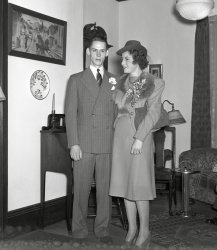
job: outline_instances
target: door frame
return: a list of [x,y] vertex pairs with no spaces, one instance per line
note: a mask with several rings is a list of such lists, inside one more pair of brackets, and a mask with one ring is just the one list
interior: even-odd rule
[[0,85],[6,97],[6,101],[0,102],[0,233],[1,239],[4,235],[4,229],[7,224],[8,204],[8,90],[7,92],[8,86],[8,28],[8,0],[0,0],[0,35],[0,51]]

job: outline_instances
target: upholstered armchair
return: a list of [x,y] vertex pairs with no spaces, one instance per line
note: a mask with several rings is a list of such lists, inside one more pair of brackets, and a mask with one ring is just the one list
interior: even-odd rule
[[190,174],[189,182],[189,186],[190,192],[189,197],[206,203],[213,204],[215,200],[216,196],[214,190],[217,183],[217,148],[198,148],[182,152],[179,157],[179,166],[183,171],[186,167],[187,170],[199,171],[198,173]]

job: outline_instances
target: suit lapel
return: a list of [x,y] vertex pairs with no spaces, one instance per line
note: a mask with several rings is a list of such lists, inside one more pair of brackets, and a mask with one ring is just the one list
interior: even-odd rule
[[100,92],[104,92],[108,94],[109,95],[111,95],[112,92],[111,91],[112,86],[109,82],[109,75],[107,71],[104,71],[104,73],[102,85],[100,89]]
[[89,69],[91,68],[87,68],[84,72],[83,77],[83,83],[88,89],[91,93],[94,98],[96,99],[98,95],[99,90],[99,86],[98,88],[96,80],[91,70]]
[[100,88],[99,87],[99,92],[94,105],[93,108],[94,111],[96,104],[97,106],[97,102],[98,103],[104,102],[108,97],[110,99],[112,97],[111,84],[109,82],[109,75],[107,71],[104,71],[104,74],[102,84]]

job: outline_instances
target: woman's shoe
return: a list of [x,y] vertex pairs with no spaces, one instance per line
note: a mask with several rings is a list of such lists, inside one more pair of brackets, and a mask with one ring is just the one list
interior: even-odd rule
[[129,241],[125,241],[124,244],[121,245],[121,250],[123,248],[124,249],[131,248],[132,245],[133,247],[133,240]]
[[149,232],[148,236],[144,242],[140,245],[134,245],[136,246],[132,249],[136,250],[140,250],[138,249],[142,250],[146,250],[149,249],[151,238],[151,233]]
[[125,241],[125,242],[122,246],[126,247],[124,248],[129,248],[135,244],[136,239],[138,235],[138,230],[137,230],[133,238],[129,241]]

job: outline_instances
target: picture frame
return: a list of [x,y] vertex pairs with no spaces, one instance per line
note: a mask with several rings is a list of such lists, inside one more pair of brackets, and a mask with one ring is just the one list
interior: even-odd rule
[[67,26],[67,22],[59,19],[36,12],[13,4],[8,3],[8,54],[14,56],[47,62],[52,63],[64,65],[66,64],[66,42]]
[[149,64],[149,73],[151,73],[153,75],[157,76],[158,78],[162,78],[163,76],[163,65],[161,64]]

